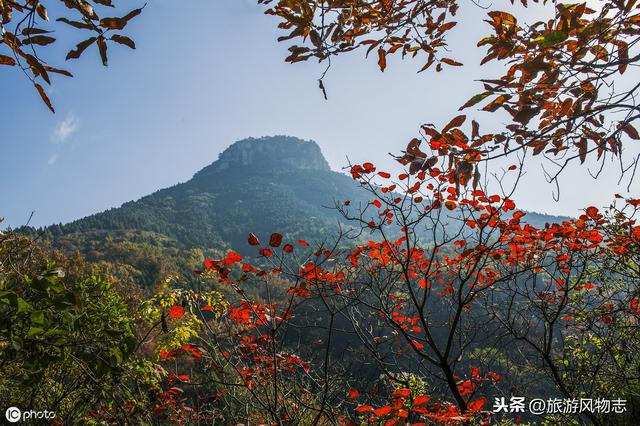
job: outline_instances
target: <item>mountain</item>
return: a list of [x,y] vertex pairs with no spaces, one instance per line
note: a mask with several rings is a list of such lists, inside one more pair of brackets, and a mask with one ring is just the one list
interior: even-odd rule
[[364,192],[346,175],[332,171],[315,142],[283,136],[244,139],[235,143],[221,153],[218,160],[196,173],[191,180],[157,192],[115,208],[63,225],[48,228],[54,238],[75,233],[132,230],[151,232],[164,235],[183,247],[221,248],[229,245],[237,250],[246,249],[246,238],[249,231],[259,235],[276,231],[286,233],[291,237],[320,237],[335,225],[340,215],[332,207],[336,198],[354,200],[363,198]]
[[[188,181],[159,191],[121,206],[62,225],[54,225],[39,231],[57,247],[68,252],[77,249],[91,261],[103,260],[129,265],[141,273],[143,284],[152,284],[162,273],[191,269],[205,254],[212,256],[230,248],[245,254],[253,254],[246,242],[248,233],[252,232],[264,238],[276,231],[285,234],[288,239],[322,239],[335,234],[341,216],[333,207],[335,203],[350,200],[353,206],[370,202],[370,196],[347,175],[332,171],[316,143],[287,136],[242,139],[221,152],[218,160],[198,172]],[[558,219],[550,216],[527,214],[527,220],[536,225]]]
[[285,234],[290,239],[321,239],[334,234],[341,216],[334,208],[336,201],[351,200],[354,205],[368,200],[366,193],[347,175],[332,171],[316,143],[286,136],[242,139],[221,152],[218,160],[199,171],[188,181],[156,192],[118,207],[65,224],[51,226],[38,230],[21,230],[28,233],[39,233],[55,247],[67,253],[78,250],[90,261],[99,261],[132,266],[134,278],[144,286],[150,286],[166,273],[189,271],[206,256],[216,256],[230,248],[245,254],[256,254],[246,243],[248,233],[253,232],[264,238],[276,231]]

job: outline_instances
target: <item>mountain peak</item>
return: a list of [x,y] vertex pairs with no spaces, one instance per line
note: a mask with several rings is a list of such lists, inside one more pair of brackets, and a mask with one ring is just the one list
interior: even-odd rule
[[310,140],[304,140],[289,136],[269,136],[271,137],[251,138],[243,139],[232,144],[221,153],[217,161],[200,171],[197,175],[209,174],[211,172],[220,172],[225,170],[249,167],[254,170],[297,169],[330,171],[331,170],[317,143]]

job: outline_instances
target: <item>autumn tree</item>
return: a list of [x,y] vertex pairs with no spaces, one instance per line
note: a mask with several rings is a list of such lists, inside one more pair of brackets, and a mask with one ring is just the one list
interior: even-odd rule
[[[483,305],[488,312],[515,341],[528,364],[542,363],[553,386],[565,398],[576,399],[607,394],[628,401],[628,414],[616,417],[615,424],[632,424],[638,409],[637,385],[638,369],[637,361],[639,328],[637,255],[640,239],[640,229],[632,218],[636,216],[640,200],[628,199],[604,212],[590,206],[579,218],[542,229],[528,227],[511,229],[505,239],[517,255],[517,261],[531,264],[530,272],[520,279],[497,289]],[[611,420],[607,415],[587,412],[583,414],[592,424],[610,424]],[[556,421],[569,422],[569,417]]]
[[[630,397],[630,414],[615,417],[618,423],[633,419],[637,371],[637,340],[638,312],[637,269],[634,262],[640,236],[634,218],[639,200],[625,200],[625,207],[606,216],[592,206],[577,220],[536,228],[526,223],[526,213],[518,210],[508,194],[488,194],[479,186],[460,186],[454,169],[446,173],[434,165],[428,173],[402,174],[396,180],[370,163],[351,166],[351,173],[373,197],[370,205],[354,206],[347,200],[337,208],[357,225],[339,234],[334,243],[320,242],[311,250],[306,241],[288,242],[275,232],[263,246],[253,233],[248,240],[260,256],[256,267],[232,251],[223,259],[205,261],[205,272],[221,284],[233,287],[240,297],[227,308],[226,316],[241,328],[221,325],[199,336],[196,348],[215,359],[213,371],[226,372],[213,381],[223,389],[241,389],[257,420],[283,423],[305,412],[318,414],[296,418],[306,424],[319,424],[339,417],[344,424],[364,420],[389,424],[439,423],[490,422],[493,417],[487,405],[488,396],[509,392],[502,384],[510,379],[485,366],[500,366],[501,358],[519,366],[541,372],[537,380],[566,399],[617,394]],[[305,361],[287,345],[286,330],[303,324],[309,336],[321,336],[315,350],[323,355],[317,362]],[[363,365],[374,364],[384,379],[362,381]],[[581,416],[595,424],[607,424],[604,417],[588,411]],[[340,333],[353,339],[345,347],[333,348]],[[276,277],[281,277],[279,292],[290,295],[274,303]],[[487,347],[510,348],[491,361]],[[315,322],[311,328],[305,304],[314,305]],[[335,355],[342,351],[353,351],[350,365]],[[254,292],[258,282],[268,286],[266,292]],[[310,372],[319,366],[324,373],[315,376]],[[522,388],[522,396],[540,397]],[[290,362],[300,371],[291,376]],[[351,379],[341,380],[353,368]],[[359,242],[365,232],[369,241]],[[288,403],[300,408],[291,412]]]

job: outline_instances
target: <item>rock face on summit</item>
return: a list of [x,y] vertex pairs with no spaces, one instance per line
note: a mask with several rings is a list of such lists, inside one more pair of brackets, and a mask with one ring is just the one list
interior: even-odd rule
[[235,168],[242,168],[249,167],[254,170],[293,169],[327,171],[331,170],[318,145],[313,141],[307,141],[288,136],[275,136],[273,137],[250,138],[239,141],[233,144],[221,153],[218,160],[211,165],[198,172],[195,177],[205,176],[212,172],[219,172]]

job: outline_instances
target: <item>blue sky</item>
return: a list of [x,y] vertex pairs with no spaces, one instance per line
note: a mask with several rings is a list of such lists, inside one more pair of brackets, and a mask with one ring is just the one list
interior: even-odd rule
[[[385,73],[378,72],[373,58],[365,60],[361,51],[334,60],[325,82],[330,101],[323,100],[315,81],[324,68],[316,63],[285,64],[286,45],[277,43],[277,22],[251,0],[195,0],[188,2],[151,1],[143,13],[126,28],[139,48],[109,48],[110,67],[101,67],[96,49],[91,47],[79,60],[63,63],[66,52],[82,39],[78,31],[58,31],[59,42],[46,56],[52,66],[66,66],[76,77],[55,79],[50,95],[58,113],[49,114],[24,76],[7,67],[0,68],[2,133],[0,144],[0,216],[6,217],[3,227],[24,225],[32,210],[36,212],[31,223],[36,226],[73,220],[120,204],[190,178],[197,170],[214,161],[222,150],[235,141],[250,136],[285,134],[316,140],[335,171],[346,165],[347,157],[355,162],[372,161],[392,169],[396,166],[387,153],[398,153],[417,132],[421,123],[445,124],[461,104],[482,89],[474,80],[483,76],[477,66],[485,51],[473,47],[488,29],[476,17],[486,12],[474,6],[464,8],[450,45],[467,66],[442,73],[415,74],[421,63],[391,59]],[[517,201],[522,208],[557,214],[576,214],[581,206],[609,204],[612,192],[625,193],[626,183],[616,187],[618,176],[613,167],[597,181],[592,181],[585,168],[572,167],[563,174],[561,200],[557,204],[550,195],[553,188],[545,183],[537,160],[532,162],[518,192]],[[501,117],[482,117],[489,126],[500,124]],[[53,10],[48,13],[53,18],[67,15],[65,10]],[[139,4],[130,0],[131,8]]]

